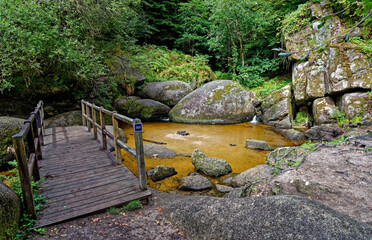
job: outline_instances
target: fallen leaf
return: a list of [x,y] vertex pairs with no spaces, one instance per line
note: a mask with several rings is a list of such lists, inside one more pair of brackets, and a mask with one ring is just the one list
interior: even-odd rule
[[161,208],[158,208],[158,211],[159,213],[163,211],[162,210]]

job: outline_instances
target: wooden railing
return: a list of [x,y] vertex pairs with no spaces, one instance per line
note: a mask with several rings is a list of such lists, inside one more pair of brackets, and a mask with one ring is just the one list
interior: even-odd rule
[[40,177],[38,165],[38,160],[42,159],[41,145],[43,145],[43,122],[44,116],[43,103],[41,100],[37,105],[35,109],[31,114],[29,118],[25,121],[23,126],[19,133],[15,134],[13,137],[13,141],[19,174],[25,208],[27,214],[31,215],[31,217],[36,218],[36,213],[32,190],[31,183],[32,177],[36,180],[40,180]]
[[[121,164],[122,161],[121,156],[121,149],[123,149],[131,155],[137,160],[138,176],[141,190],[147,190],[147,183],[145,167],[144,153],[142,133],[142,124],[140,119],[133,119],[117,113],[114,111],[110,111],[102,107],[99,107],[93,104],[83,100],[81,102],[82,111],[82,115],[83,125],[87,127],[89,132],[93,127],[94,139],[98,139],[97,131],[100,130],[102,138],[102,147],[105,151],[107,148],[107,137],[113,140],[115,148],[115,152],[117,164]],[[134,129],[135,145],[135,149],[131,148],[119,139],[119,125],[118,120],[128,124],[132,125]],[[105,123],[105,114],[111,117],[113,126],[113,134],[107,131]],[[99,113],[99,123],[98,125],[97,118],[97,113]]]

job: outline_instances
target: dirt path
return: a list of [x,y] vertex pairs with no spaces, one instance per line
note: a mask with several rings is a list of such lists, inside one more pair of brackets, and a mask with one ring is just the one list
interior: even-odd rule
[[[106,212],[85,217],[48,227],[45,228],[47,233],[46,235],[33,235],[32,238],[38,240],[62,239],[81,240],[120,240],[125,239],[158,240],[175,240],[190,239],[168,221],[163,215],[161,209],[157,207],[154,203],[151,203],[138,210],[113,214]],[[152,201],[156,201],[156,196],[154,196]]]

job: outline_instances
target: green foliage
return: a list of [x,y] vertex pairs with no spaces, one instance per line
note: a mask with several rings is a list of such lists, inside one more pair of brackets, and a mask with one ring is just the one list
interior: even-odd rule
[[93,91],[94,81],[99,76],[107,73],[108,69],[104,62],[105,52],[117,46],[125,46],[132,45],[136,39],[148,32],[148,28],[142,17],[139,0],[104,0],[100,1],[86,0],[46,1],[32,0],[5,0],[0,2],[0,52],[2,56],[0,60],[0,91],[16,86],[12,90],[19,96],[39,98],[42,94],[44,99],[48,97],[52,98],[71,96],[78,98],[85,94]]
[[300,147],[304,149],[309,150],[310,152],[315,150],[315,149],[317,145],[317,143],[313,143],[309,140],[308,142],[301,145]]
[[283,79],[280,77],[275,77],[275,78],[265,82],[260,86],[252,89],[250,90],[256,93],[256,97],[260,98],[260,99],[264,98],[273,92],[277,90],[282,88],[287,85],[291,82],[291,79]]
[[299,125],[304,123],[308,121],[307,114],[303,112],[298,112],[295,119],[295,125]]
[[302,29],[307,29],[305,28],[311,27],[311,13],[309,7],[308,9],[308,4],[301,4],[296,11],[292,12],[287,16],[285,18],[283,21],[283,25],[281,31],[286,34],[291,34],[297,32]]
[[362,39],[358,37],[353,37],[355,38],[351,38],[349,41],[354,49],[358,49],[359,50],[365,54],[366,54],[367,60],[368,58],[371,65],[372,63],[372,39]]
[[338,125],[341,126],[342,126],[347,123],[351,121],[345,117],[345,112],[343,111],[337,111],[339,110],[332,112],[331,118],[337,119],[336,120]]
[[125,211],[133,211],[139,209],[141,209],[143,207],[140,201],[138,200],[134,200],[130,202],[122,208],[124,212]]
[[334,139],[332,140],[327,142],[327,144],[336,145],[340,143],[345,142],[345,137],[341,136],[343,137],[337,138],[339,139]]
[[216,76],[208,65],[207,66],[208,61],[204,56],[198,55],[193,57],[174,50],[170,50],[165,47],[158,47],[151,45],[147,46],[139,47],[132,51],[133,55],[129,56],[130,64],[143,72],[148,81],[159,81],[178,80],[190,83],[195,82],[201,84],[216,79]]
[[111,207],[106,211],[109,213],[115,215],[120,213],[121,211],[119,208],[115,207]]

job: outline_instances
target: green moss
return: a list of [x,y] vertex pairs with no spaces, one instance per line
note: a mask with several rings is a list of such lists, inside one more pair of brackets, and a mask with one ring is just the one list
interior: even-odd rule
[[211,104],[224,99],[226,95],[231,94],[232,94],[232,90],[238,86],[238,84],[236,83],[230,83],[225,85],[224,84],[223,88],[216,89],[211,92],[213,93],[212,98],[207,99],[209,100],[208,103]]
[[372,39],[367,39],[365,40],[358,37],[354,37],[349,40],[352,45],[353,48],[359,50],[363,53],[366,54],[367,58],[372,65]]

